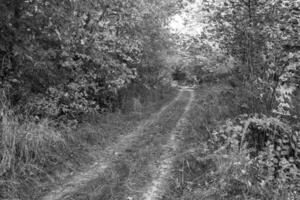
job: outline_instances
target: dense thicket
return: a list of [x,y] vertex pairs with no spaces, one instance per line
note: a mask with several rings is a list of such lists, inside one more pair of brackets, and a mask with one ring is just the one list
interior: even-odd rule
[[180,45],[190,59],[189,64],[194,67],[192,73],[200,80],[206,72],[222,72],[222,67],[227,68],[227,72],[232,71],[236,81],[232,85],[243,85],[249,99],[247,103],[251,112],[277,113],[286,116],[292,116],[297,114],[296,105],[291,101],[292,97],[296,98],[299,90],[300,41],[299,37],[300,23],[300,18],[299,1],[294,0],[290,1],[275,0],[271,1],[255,0],[244,1],[230,0],[215,1],[213,0],[206,0],[201,3],[198,3],[192,11],[185,11],[193,16],[191,24],[198,24],[203,30],[198,34],[187,37],[180,37]]
[[142,1],[124,0],[126,1],[114,0],[81,1],[73,0],[65,1],[49,0],[45,1],[35,0],[1,0],[0,5],[0,58],[1,62],[0,75],[0,85],[13,107],[18,107],[20,111],[41,117],[49,117],[73,113],[85,112],[91,109],[101,111],[118,107],[121,102],[118,91],[134,81],[146,87],[152,87],[160,82],[160,74],[163,68],[159,53],[167,48],[170,43],[165,26],[169,18],[182,4],[177,0],[164,2],[154,0]]
[[228,55],[233,56],[236,60],[240,62],[238,71],[241,80],[248,85],[253,101],[251,106],[253,112],[258,102],[265,107],[258,108],[271,112],[275,110],[281,114],[285,115],[289,115],[291,108],[286,105],[292,103],[286,101],[296,88],[299,81],[299,57],[300,45],[299,32],[300,28],[299,21],[300,18],[299,1],[283,1],[279,0],[269,1],[256,0],[240,1],[231,0],[229,1],[206,1],[205,9],[208,9],[212,13],[209,18],[209,21],[213,26],[208,30],[219,44],[221,49],[225,50]]

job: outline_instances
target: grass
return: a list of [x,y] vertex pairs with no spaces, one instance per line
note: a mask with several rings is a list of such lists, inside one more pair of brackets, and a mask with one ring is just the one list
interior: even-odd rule
[[55,185],[59,184],[64,179],[76,171],[80,171],[93,162],[96,152],[113,143],[121,135],[128,133],[136,127],[140,121],[149,117],[151,113],[158,111],[162,106],[174,98],[177,92],[173,89],[171,89],[151,103],[143,105],[141,112],[113,113],[86,115],[84,123],[79,124],[75,129],[68,127],[63,128],[55,128],[52,121],[44,119],[37,122],[33,120],[19,120],[7,106],[8,103],[3,100],[1,108],[0,139],[0,199],[9,199],[18,198],[24,200],[30,200],[37,199]]
[[51,172],[49,169],[57,164],[57,163],[62,162],[67,159],[62,152],[68,152],[68,147],[65,138],[57,131],[50,126],[48,121],[44,120],[38,123],[30,122],[24,122],[20,123],[15,116],[10,115],[9,112],[3,112],[0,136],[1,139],[0,152],[1,161],[0,166],[0,174],[2,182],[0,182],[0,190],[1,198],[11,198],[16,195],[21,196],[25,199],[26,191],[32,188],[40,187],[40,183],[43,179],[45,180],[52,181]]

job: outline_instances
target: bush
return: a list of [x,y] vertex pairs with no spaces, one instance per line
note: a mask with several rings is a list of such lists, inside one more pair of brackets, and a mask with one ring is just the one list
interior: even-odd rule
[[[240,116],[233,120],[228,120],[226,124],[213,133],[213,137],[209,142],[213,148],[209,157],[213,157],[217,163],[218,168],[217,173],[213,176],[217,184],[218,192],[235,197],[240,195],[244,196],[248,196],[248,199],[292,199],[299,195],[300,175],[300,138],[299,132],[292,130],[289,124],[283,122],[275,118],[262,115],[248,116]],[[233,192],[235,189],[241,187],[240,191]]]

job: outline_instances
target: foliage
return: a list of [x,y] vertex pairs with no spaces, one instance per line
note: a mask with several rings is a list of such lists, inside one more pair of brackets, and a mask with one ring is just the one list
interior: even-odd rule
[[[231,100],[227,107],[230,111],[226,125],[213,133],[211,140],[206,146],[207,148],[197,154],[193,162],[198,164],[198,168],[191,167],[191,171],[198,170],[187,184],[187,190],[197,188],[193,197],[188,199],[230,199],[299,199],[299,101],[299,77],[300,65],[299,30],[300,18],[299,1],[295,0],[290,1],[274,0],[270,1],[256,0],[243,1],[235,0],[204,0],[194,4],[196,9],[186,10],[183,16],[193,15],[193,22],[187,22],[202,29],[200,34],[186,35],[178,37],[179,43],[179,53],[190,68],[197,77],[199,83],[205,83],[220,79],[225,76],[227,82],[233,88],[223,92],[224,100]],[[225,110],[221,102],[215,103],[212,96],[201,110],[196,113],[192,121],[198,129],[198,134],[193,139],[200,137],[211,130],[208,125],[203,125],[202,114],[209,120],[214,114],[219,115],[219,107]],[[211,162],[215,164],[209,172],[202,173],[201,166]],[[217,75],[224,65],[228,72],[223,75]],[[234,117],[242,113],[248,113],[235,119]],[[208,155],[202,158],[203,154]]]
[[1,15],[0,50],[1,67],[0,74],[1,87],[6,89],[13,106],[18,106],[21,112],[25,111],[31,115],[35,115],[41,118],[48,117],[55,117],[67,114],[74,115],[90,111],[98,111],[111,110],[115,102],[119,89],[125,87],[135,79],[139,78],[143,84],[158,85],[161,80],[157,78],[164,67],[161,59],[156,59],[159,52],[169,47],[171,43],[168,39],[168,32],[164,27],[170,15],[176,12],[183,5],[178,1],[174,0],[165,2],[147,0],[140,2],[130,0],[124,1],[117,0],[111,1],[104,0],[96,1],[66,1],[62,2],[54,0],[40,1],[5,1],[0,2]]
[[[173,44],[166,25],[170,17],[184,6],[184,2],[177,0],[164,1],[154,0],[137,1],[133,0],[89,0],[85,1],[31,0],[0,0],[0,101],[5,98],[5,102],[0,102],[0,198],[11,198],[2,195],[10,194],[20,196],[28,194],[30,190],[40,189],[47,178],[52,180],[52,173],[57,171],[56,166],[75,164],[73,151],[81,147],[81,135],[69,134],[87,114],[93,114],[130,108],[129,101],[135,99],[135,107],[143,108],[163,99],[173,91],[164,83],[166,67],[162,56]],[[89,133],[83,133],[82,138],[89,138]],[[31,195],[21,199],[32,199]],[[71,166],[65,166],[68,170]]]
[[220,48],[240,62],[239,71],[245,82],[249,82],[249,90],[253,93],[253,97],[259,96],[262,103],[266,103],[266,106],[269,111],[273,111],[282,115],[290,115],[289,111],[291,108],[289,99],[296,87],[297,82],[295,79],[299,66],[299,5],[299,1],[263,1],[257,0],[243,1],[204,1],[203,9],[213,14],[207,14],[208,18],[206,18],[211,25],[207,27],[208,36],[218,41]]
[[[231,178],[245,186],[242,192],[254,199],[256,194],[261,199],[292,199],[299,195],[300,173],[300,153],[299,132],[291,129],[289,125],[275,118],[263,116],[255,116],[251,117],[244,115],[232,120],[227,121],[227,123],[218,130],[214,132],[211,141],[212,153],[213,159],[222,159],[221,164],[227,167],[224,173],[224,167],[218,167],[223,170],[219,172],[223,176],[228,175],[222,184],[218,181],[220,189],[227,193],[235,188],[231,185]],[[232,169],[237,176],[230,175]]]

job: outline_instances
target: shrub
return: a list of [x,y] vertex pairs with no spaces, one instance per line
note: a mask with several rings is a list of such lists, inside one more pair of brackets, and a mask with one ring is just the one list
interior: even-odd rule
[[[257,199],[292,199],[299,195],[300,175],[300,142],[299,132],[292,130],[288,123],[283,122],[276,118],[264,116],[265,115],[257,116],[259,115],[251,116],[246,115],[237,117],[233,120],[228,120],[226,124],[217,131],[214,132],[210,143],[212,147],[210,156],[214,158],[219,169],[214,177],[218,184],[217,188],[224,192],[226,195],[230,194],[234,196],[242,195]],[[231,193],[238,188],[241,190],[236,193]]]

